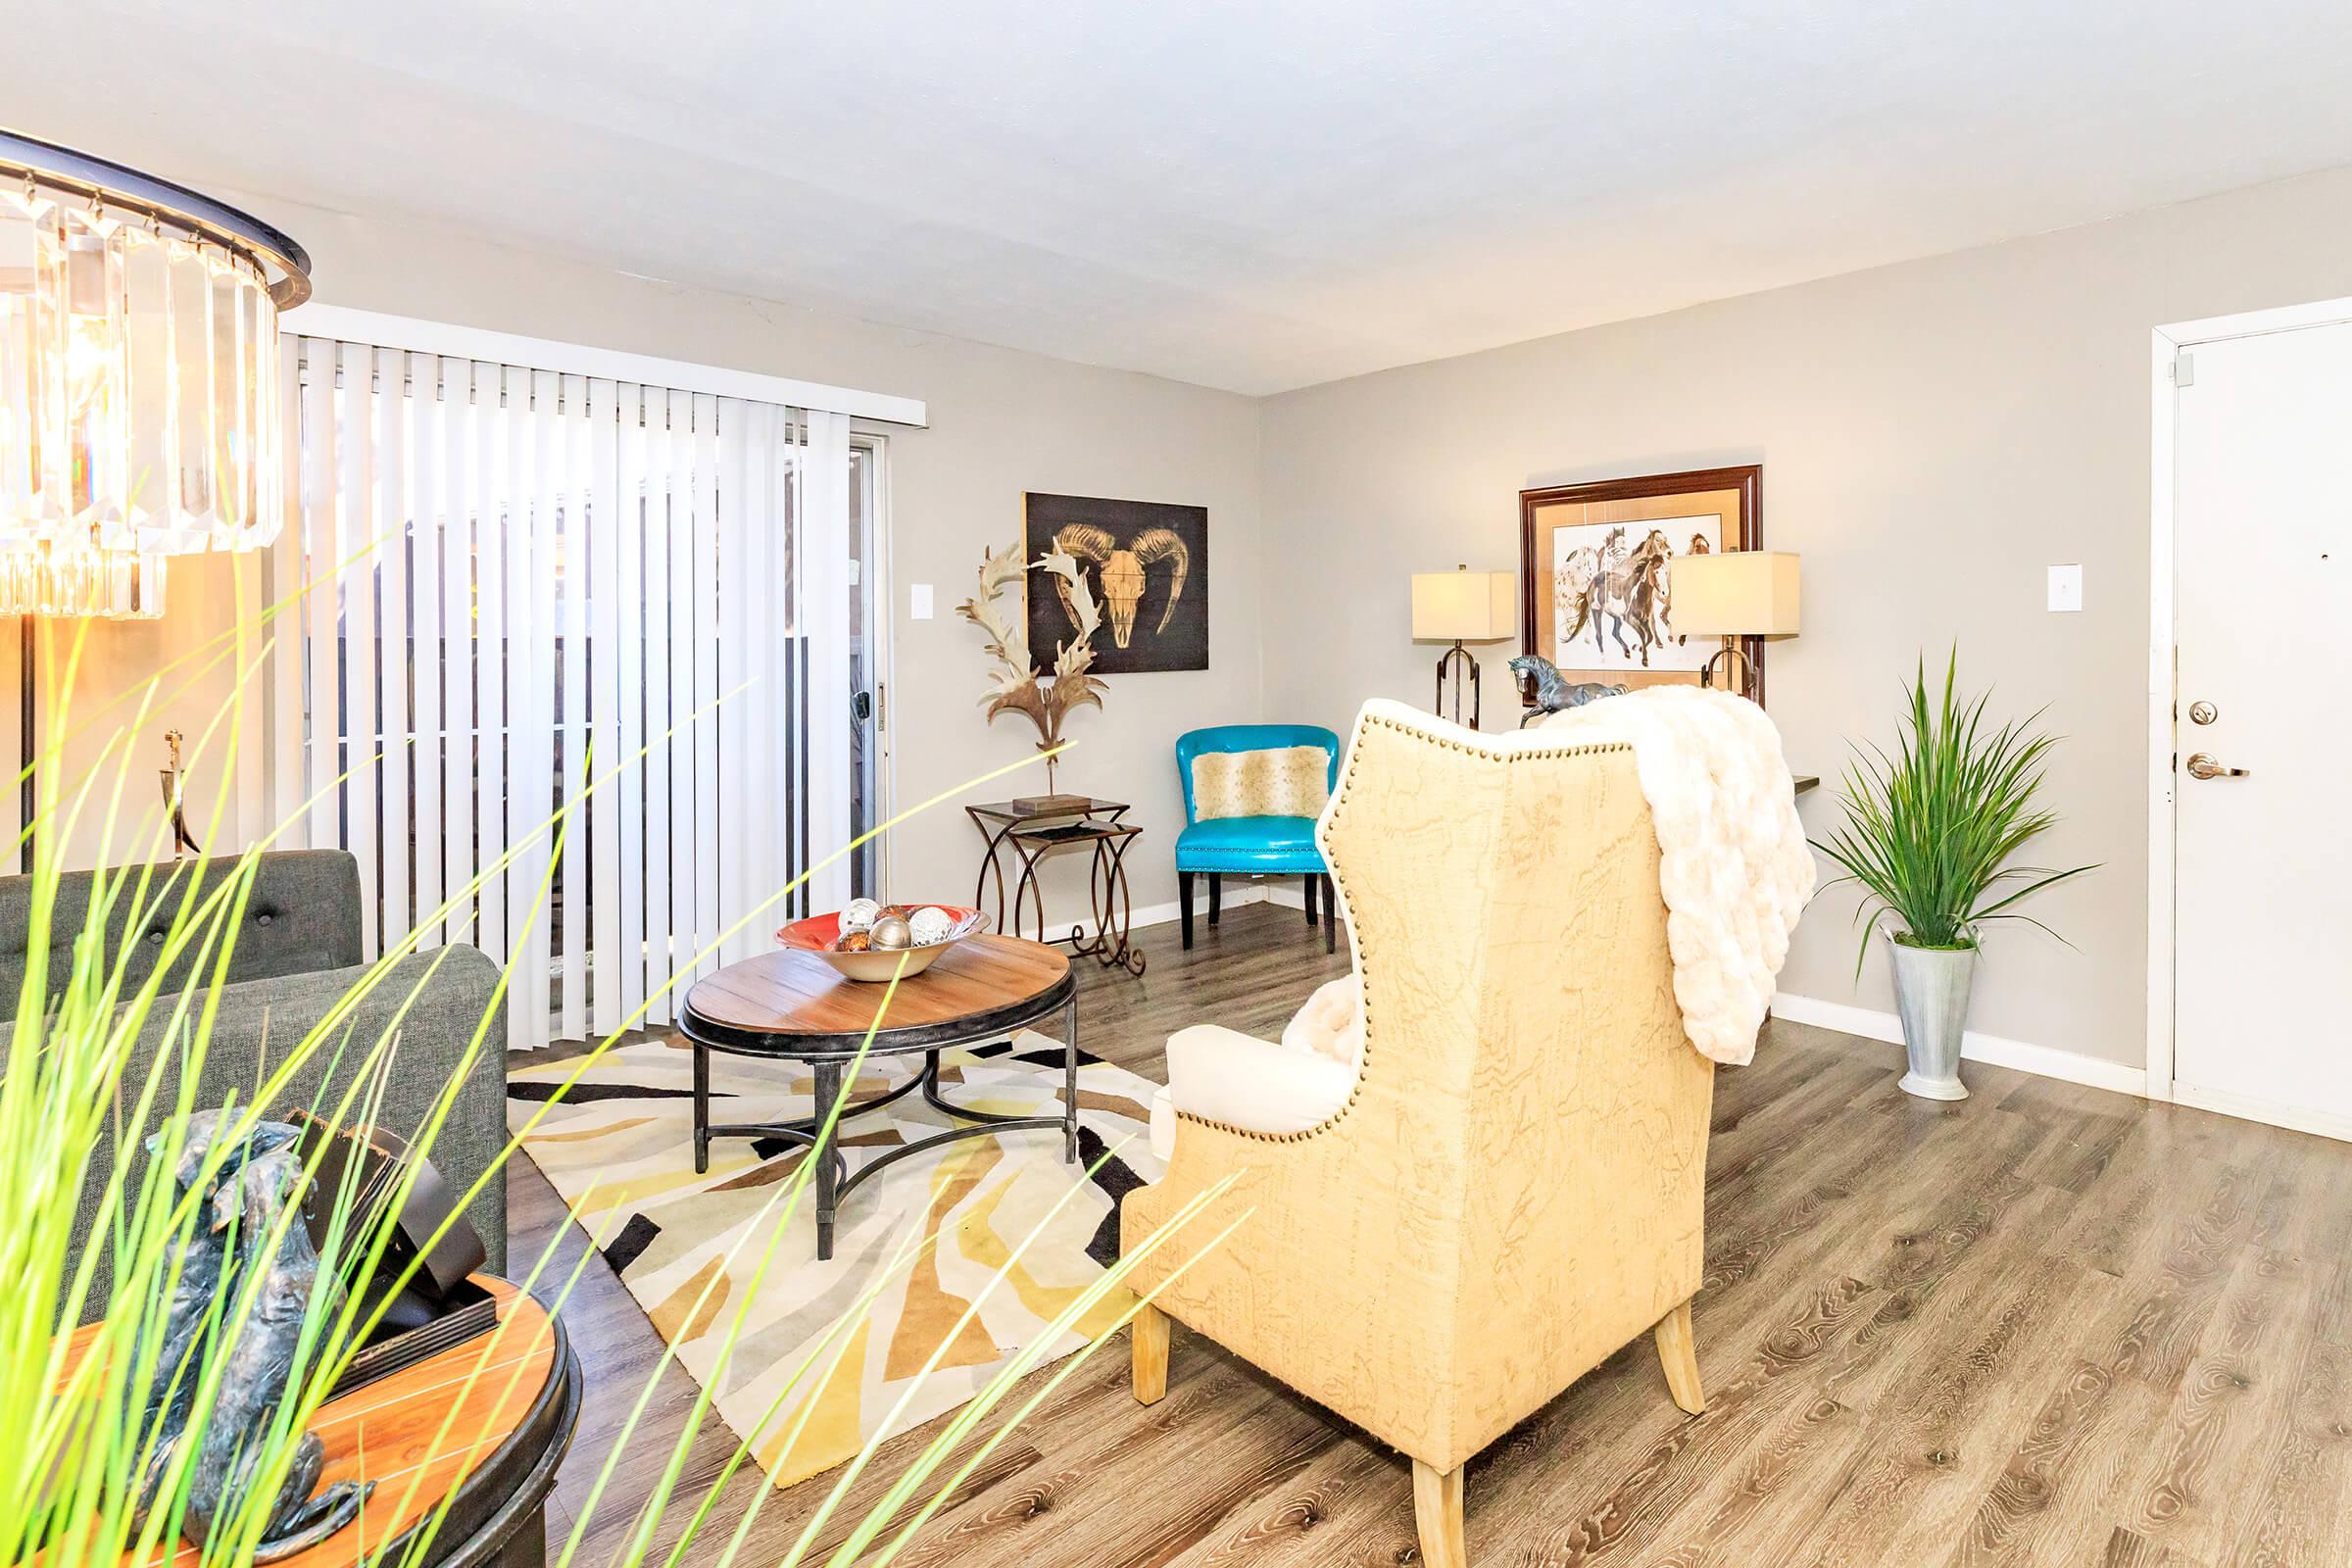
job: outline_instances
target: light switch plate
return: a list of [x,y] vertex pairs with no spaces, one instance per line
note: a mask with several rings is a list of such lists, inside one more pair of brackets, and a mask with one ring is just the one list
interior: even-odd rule
[[933,618],[933,586],[926,583],[913,583],[909,589],[909,616],[915,620],[927,620]]
[[2051,564],[2047,569],[2047,608],[2052,612],[2079,612],[2082,610],[2082,566],[2079,564]]

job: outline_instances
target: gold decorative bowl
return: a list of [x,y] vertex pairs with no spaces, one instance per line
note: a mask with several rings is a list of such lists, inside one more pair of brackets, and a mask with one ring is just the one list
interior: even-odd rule
[[826,961],[849,980],[866,983],[887,983],[895,977],[910,978],[926,969],[938,956],[959,941],[988,929],[989,917],[978,908],[943,904],[905,906],[909,909],[935,907],[949,915],[954,923],[949,936],[940,942],[898,949],[839,950],[841,910],[815,915],[787,924],[775,934],[787,950],[810,953]]

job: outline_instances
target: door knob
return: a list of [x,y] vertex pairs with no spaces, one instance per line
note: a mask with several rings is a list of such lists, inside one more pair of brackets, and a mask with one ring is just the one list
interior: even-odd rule
[[2184,764],[2186,771],[2193,777],[2200,780],[2208,780],[2218,778],[2249,776],[2249,769],[2223,764],[2209,754],[2198,752],[2190,755]]

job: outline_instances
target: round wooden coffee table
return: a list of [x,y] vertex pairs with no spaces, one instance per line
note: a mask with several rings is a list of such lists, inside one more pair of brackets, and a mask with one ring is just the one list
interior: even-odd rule
[[[809,1146],[815,1165],[817,1257],[830,1258],[837,1206],[857,1185],[898,1161],[949,1142],[1020,1128],[1061,1129],[1068,1162],[1078,1161],[1077,1038],[1074,979],[1066,956],[1050,945],[986,933],[956,944],[921,974],[902,981],[877,1026],[888,986],[849,981],[815,955],[780,950],[724,967],[692,987],[685,1000],[679,1026],[693,1047],[693,1126],[696,1171],[707,1172],[710,1142],[715,1138],[778,1138]],[[1003,1041],[1059,1011],[1063,1025],[1063,1115],[1014,1117],[959,1107],[941,1095],[939,1056],[946,1049]],[[887,1094],[843,1107],[835,1126],[919,1090],[927,1103],[967,1124],[886,1152],[852,1170],[822,1132],[824,1111],[840,1098],[844,1073],[863,1050],[867,1058],[922,1055],[921,1071]],[[813,1069],[816,1115],[798,1122],[713,1125],[710,1111],[711,1053],[804,1061]]]

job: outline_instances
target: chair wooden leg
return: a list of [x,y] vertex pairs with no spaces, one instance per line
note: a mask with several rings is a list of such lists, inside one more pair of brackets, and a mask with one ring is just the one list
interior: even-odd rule
[[1145,1303],[1131,1323],[1133,1392],[1138,1402],[1148,1405],[1159,1402],[1166,1391],[1171,1325],[1166,1315],[1154,1306]]
[[1218,925],[1221,911],[1221,873],[1212,871],[1207,874],[1208,896],[1208,906],[1207,924],[1213,928]]
[[1336,937],[1338,922],[1336,900],[1331,878],[1327,872],[1319,876],[1323,898],[1324,932],[1326,939],[1327,954],[1336,953]]
[[1306,921],[1311,926],[1317,924],[1318,917],[1317,906],[1317,877],[1313,872],[1302,875],[1303,895],[1303,905]]
[[1181,941],[1183,949],[1190,951],[1194,945],[1193,912],[1194,872],[1180,871],[1179,876],[1181,922]]
[[1426,1568],[1468,1568],[1464,1530],[1463,1468],[1443,1473],[1417,1459],[1413,1461],[1415,1515],[1421,1559]]
[[1704,1413],[1705,1405],[1691,1326],[1690,1300],[1684,1300],[1656,1324],[1654,1333],[1659,1355],[1672,1398],[1681,1409],[1692,1415]]

